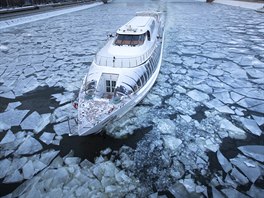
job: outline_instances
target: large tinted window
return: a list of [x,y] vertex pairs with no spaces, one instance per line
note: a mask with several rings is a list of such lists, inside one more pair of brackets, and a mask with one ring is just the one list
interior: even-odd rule
[[115,41],[115,45],[120,45],[118,46],[125,45],[132,45],[130,46],[142,45],[144,42],[145,38],[145,34],[137,35],[128,35],[118,34],[116,39]]

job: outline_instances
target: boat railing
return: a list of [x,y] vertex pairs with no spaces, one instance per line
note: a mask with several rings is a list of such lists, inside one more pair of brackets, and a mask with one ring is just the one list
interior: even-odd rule
[[156,45],[155,43],[147,52],[140,56],[128,58],[122,58],[113,56],[109,57],[105,56],[102,56],[98,54],[95,56],[95,60],[94,60],[97,65],[102,66],[114,67],[123,68],[128,68],[135,67],[145,62],[151,55],[155,49]]

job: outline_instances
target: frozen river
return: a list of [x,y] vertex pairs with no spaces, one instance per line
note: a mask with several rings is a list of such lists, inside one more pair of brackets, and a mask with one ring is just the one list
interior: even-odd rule
[[[39,15],[0,23],[0,186],[0,196],[9,194],[8,197],[64,197],[156,197],[164,195],[170,197],[260,197],[264,192],[264,15],[251,10],[218,4],[208,4],[199,1],[155,0],[115,0],[109,4]],[[77,113],[71,104],[96,53],[106,42],[108,34],[112,33],[135,15],[135,12],[149,9],[163,11],[166,16],[165,46],[162,67],[156,83],[144,100],[120,120],[108,125],[103,133],[84,137],[69,137],[67,134],[76,127],[73,121]]]

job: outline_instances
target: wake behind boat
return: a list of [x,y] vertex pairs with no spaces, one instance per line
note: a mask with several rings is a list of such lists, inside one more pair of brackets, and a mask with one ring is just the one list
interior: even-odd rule
[[159,73],[162,58],[163,40],[163,22],[161,12],[140,12],[126,24],[117,30],[116,36],[112,36],[105,46],[97,53],[82,84],[79,94],[78,117],[78,135],[87,135],[99,132],[109,122],[121,117],[137,104],[148,92],[154,84]]

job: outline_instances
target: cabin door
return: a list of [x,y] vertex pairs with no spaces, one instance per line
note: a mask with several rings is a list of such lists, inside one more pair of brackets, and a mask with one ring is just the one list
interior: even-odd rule
[[103,73],[101,76],[99,84],[100,84],[101,91],[102,93],[102,97],[109,98],[111,98],[113,95],[116,87],[116,83],[118,79],[119,74],[111,74]]

